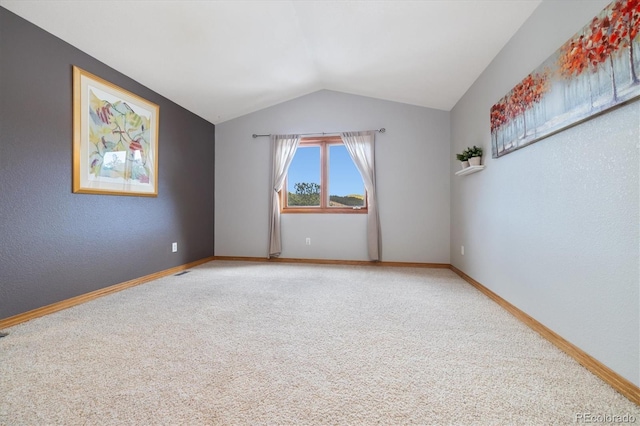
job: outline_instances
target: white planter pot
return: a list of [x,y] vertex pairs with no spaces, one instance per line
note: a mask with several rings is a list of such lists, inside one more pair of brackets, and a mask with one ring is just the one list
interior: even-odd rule
[[471,166],[477,166],[481,164],[481,161],[482,157],[470,157],[468,161]]
[[462,169],[464,169],[470,166],[469,161],[462,161],[461,164]]

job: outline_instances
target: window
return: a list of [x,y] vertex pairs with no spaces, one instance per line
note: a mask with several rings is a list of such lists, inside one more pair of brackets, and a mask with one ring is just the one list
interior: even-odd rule
[[359,173],[340,137],[337,137],[305,138],[301,140],[288,171],[285,188],[282,192],[282,213],[367,213],[365,186]]

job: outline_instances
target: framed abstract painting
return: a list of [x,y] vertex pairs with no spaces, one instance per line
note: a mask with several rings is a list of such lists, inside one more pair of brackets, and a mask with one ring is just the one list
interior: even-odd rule
[[604,9],[538,67],[495,104],[490,111],[490,123],[493,158],[498,158],[611,109],[636,99],[640,94],[640,0],[615,0]]
[[158,144],[159,106],[75,66],[73,70],[73,193],[82,193],[139,196],[158,196]]

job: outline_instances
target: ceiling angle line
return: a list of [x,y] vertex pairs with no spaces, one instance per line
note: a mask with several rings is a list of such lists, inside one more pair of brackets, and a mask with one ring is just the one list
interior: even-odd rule
[[[304,133],[298,135],[300,136],[316,136],[337,135],[343,132],[341,132],[318,132],[314,133]],[[253,138],[264,137],[269,137],[272,135],[270,134],[253,134],[252,136]],[[372,130],[373,131],[381,133],[385,133],[387,129],[383,128],[378,129]]]

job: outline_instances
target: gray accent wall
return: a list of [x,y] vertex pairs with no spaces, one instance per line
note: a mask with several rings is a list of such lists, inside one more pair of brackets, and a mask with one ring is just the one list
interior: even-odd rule
[[[485,158],[486,170],[463,177],[451,175],[451,263],[511,303],[635,384],[640,386],[640,259],[639,162],[640,102],[636,101],[497,159]],[[453,170],[460,169],[452,155],[471,145],[481,145],[490,153],[489,113],[491,106],[604,8],[610,1],[544,1],[468,91],[451,112],[451,148],[450,163]]]
[[[269,138],[252,138],[252,133],[295,133],[369,130],[385,127],[388,132],[376,135],[376,159],[380,220],[382,232],[382,261],[449,263],[449,112],[330,91],[323,90],[220,124],[216,126],[216,229],[215,253],[222,256],[266,257],[268,249],[268,214],[271,166]],[[366,241],[366,216],[354,214],[282,214],[282,258],[368,260]],[[311,245],[304,245],[307,237],[311,238]]]
[[[195,115],[12,13],[0,7],[0,319],[8,317],[79,295],[213,255],[214,185],[214,125]],[[159,193],[157,198],[82,194],[72,194],[72,65],[76,65],[159,105],[160,109],[159,148]],[[171,242],[178,242],[178,253],[171,253]]]

